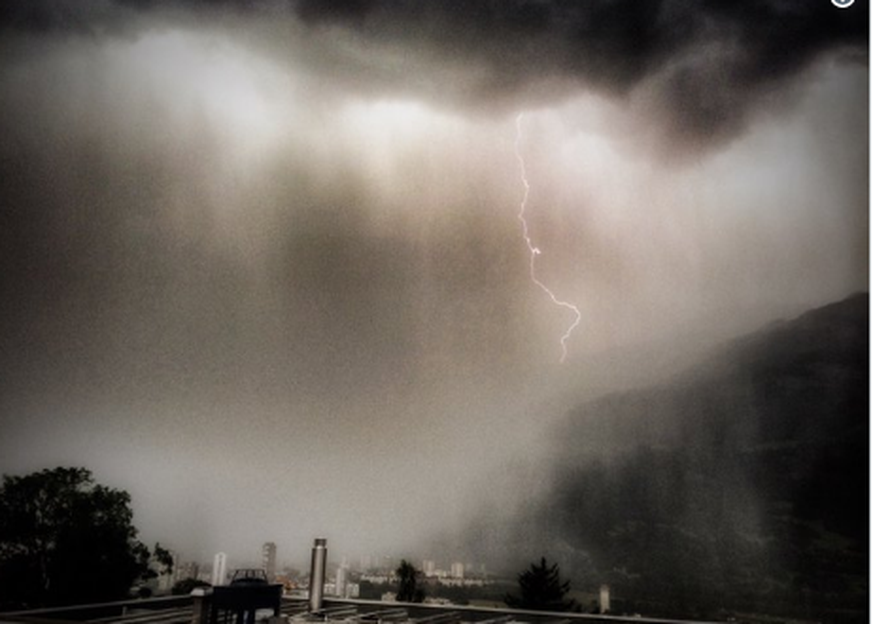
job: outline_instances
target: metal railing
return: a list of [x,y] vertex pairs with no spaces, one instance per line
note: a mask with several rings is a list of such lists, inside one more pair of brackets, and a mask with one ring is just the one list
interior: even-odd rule
[[[370,600],[325,598],[319,611],[310,611],[308,599],[296,598],[282,598],[278,615],[271,622],[278,624],[279,620],[292,624],[299,622],[319,622],[341,624],[631,624],[708,624],[702,622],[631,616],[532,611],[502,608],[406,603],[390,603]],[[62,624],[87,622],[97,624],[205,624],[209,619],[208,591],[199,595],[177,596],[5,613],[0,613],[0,624]]]

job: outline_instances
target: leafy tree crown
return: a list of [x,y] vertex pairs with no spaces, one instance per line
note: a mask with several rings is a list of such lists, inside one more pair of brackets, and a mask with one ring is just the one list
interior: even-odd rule
[[39,471],[25,476],[4,476],[0,490],[0,588],[0,610],[105,601],[126,598],[134,581],[154,576],[148,565],[150,554],[148,548],[136,539],[137,531],[133,525],[129,493],[95,483],[89,470],[82,468],[57,468]]

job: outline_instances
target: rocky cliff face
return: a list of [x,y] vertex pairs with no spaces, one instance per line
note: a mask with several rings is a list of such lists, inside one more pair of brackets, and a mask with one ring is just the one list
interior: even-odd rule
[[608,582],[620,608],[650,614],[717,617],[732,613],[766,613],[831,621],[866,621],[868,586],[868,505],[869,375],[868,296],[864,294],[809,312],[796,319],[775,324],[724,345],[694,367],[663,385],[609,395],[574,409],[556,432],[554,469],[548,480],[549,495],[520,521],[514,540],[560,559],[577,586]]

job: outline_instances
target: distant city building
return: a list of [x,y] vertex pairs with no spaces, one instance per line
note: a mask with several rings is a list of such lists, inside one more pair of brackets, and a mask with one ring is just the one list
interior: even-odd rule
[[276,573],[276,557],[277,547],[275,543],[271,542],[266,542],[262,547],[262,567],[264,570],[268,580],[271,584],[275,579]]
[[464,578],[464,564],[459,562],[451,563],[451,578],[462,579]]
[[347,580],[348,572],[347,567],[341,565],[337,570],[336,574],[335,595],[342,598],[347,597],[346,593],[347,587]]
[[227,558],[225,553],[220,552],[215,555],[213,562],[212,575],[211,584],[214,586],[226,584],[227,568]]
[[457,578],[448,577],[444,578],[438,578],[435,582],[439,585],[447,587],[482,587],[489,584],[488,582],[480,578]]
[[179,561],[179,562],[174,563],[174,569],[173,573],[174,579],[174,584],[180,581],[190,579],[198,579],[199,567],[196,562],[183,562]]
[[434,576],[436,568],[434,560],[423,560],[423,571],[426,576]]
[[157,591],[162,594],[167,593],[171,590],[174,583],[174,577],[172,572],[163,572],[158,575],[157,580]]
[[609,586],[604,584],[600,586],[599,607],[600,613],[608,613],[610,610],[610,590]]

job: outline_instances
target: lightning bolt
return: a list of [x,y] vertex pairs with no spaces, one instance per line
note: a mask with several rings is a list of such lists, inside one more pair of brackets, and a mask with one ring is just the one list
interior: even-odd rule
[[559,299],[552,290],[537,278],[535,269],[536,259],[543,252],[533,244],[525,214],[530,190],[530,185],[527,178],[525,162],[520,147],[523,112],[516,117],[515,154],[519,164],[524,192],[517,217],[522,224],[522,235],[530,255],[529,270],[531,279],[551,300],[554,305],[568,309],[574,313],[574,319],[560,339],[562,351],[560,362],[564,362],[568,354],[567,343],[573,331],[581,323],[581,311],[573,304]]

